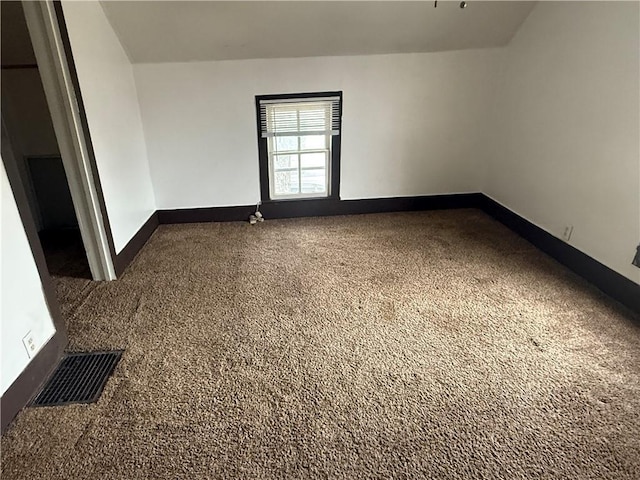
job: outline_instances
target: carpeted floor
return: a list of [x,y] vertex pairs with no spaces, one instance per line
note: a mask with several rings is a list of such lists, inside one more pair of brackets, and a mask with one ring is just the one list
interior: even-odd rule
[[90,405],[25,409],[2,439],[2,479],[384,478],[640,479],[640,320],[484,214],[474,209],[271,221],[254,226],[238,223],[161,226],[119,282],[96,283],[72,277],[57,280],[70,333],[72,350],[127,348],[99,403]]
[[87,279],[91,279],[92,277],[83,242],[79,229],[75,228],[67,228],[69,229],[47,230],[39,233],[40,241],[50,274],[55,277],[73,277]]

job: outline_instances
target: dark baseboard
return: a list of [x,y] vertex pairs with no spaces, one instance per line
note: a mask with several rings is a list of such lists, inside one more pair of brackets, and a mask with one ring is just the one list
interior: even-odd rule
[[[317,216],[343,215],[440,209],[465,208],[478,208],[482,199],[482,194],[477,193],[455,194],[409,197],[399,197],[349,200],[327,199],[314,199],[294,201],[276,201],[266,202],[261,205],[260,210],[266,219],[274,219]],[[246,221],[255,208],[254,204],[244,206],[196,208],[191,209],[158,210],[159,224],[237,221]]]
[[127,267],[146,243],[156,229],[159,224],[158,217],[159,217],[158,212],[154,212],[148,219],[134,236],[116,257],[115,268],[117,277],[120,277]]
[[39,390],[56,367],[63,355],[67,342],[66,333],[57,331],[54,335],[31,361],[16,380],[10,386],[0,399],[0,413],[1,431],[4,432],[14,418]]
[[537,226],[485,195],[482,194],[481,209],[488,214],[527,240],[535,246],[588,281],[599,289],[631,310],[640,313],[640,285],[623,276],[584,253]]
[[241,221],[247,221],[250,214],[255,211],[255,205],[247,205],[243,206],[219,207],[192,208],[165,210],[157,210],[159,224],[165,224],[195,223],[216,222]]
[[360,214],[428,210],[464,208],[478,208],[482,195],[477,193],[455,194],[407,197],[397,197],[347,200],[325,199],[297,201],[281,201],[267,202],[262,205],[261,210],[266,219],[273,218],[289,218],[311,216],[347,215]]

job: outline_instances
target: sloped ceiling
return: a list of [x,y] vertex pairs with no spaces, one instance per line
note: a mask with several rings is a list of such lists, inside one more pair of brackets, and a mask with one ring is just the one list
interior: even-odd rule
[[459,1],[439,1],[436,9],[433,1],[406,2],[402,1],[275,2],[269,1],[246,2],[184,1],[102,1],[102,6],[131,61],[135,63],[170,62],[263,58],[354,55],[394,53],[429,52],[502,46],[507,44],[534,6],[535,2],[500,1],[490,2],[469,0],[467,8],[461,10]]

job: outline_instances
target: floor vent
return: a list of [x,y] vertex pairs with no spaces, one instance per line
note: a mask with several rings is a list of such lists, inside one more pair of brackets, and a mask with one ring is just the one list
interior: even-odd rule
[[67,353],[63,358],[51,377],[41,391],[32,402],[30,406],[50,406],[65,405],[75,403],[91,403],[98,400],[108,379],[113,372],[123,352],[119,351],[102,351],[100,352],[78,353]]

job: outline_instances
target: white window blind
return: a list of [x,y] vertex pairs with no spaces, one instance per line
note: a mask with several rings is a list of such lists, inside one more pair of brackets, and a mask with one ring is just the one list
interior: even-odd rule
[[306,100],[260,100],[261,135],[263,138],[274,137],[314,135],[338,135],[340,126],[340,97],[326,97],[324,98],[314,98]]

